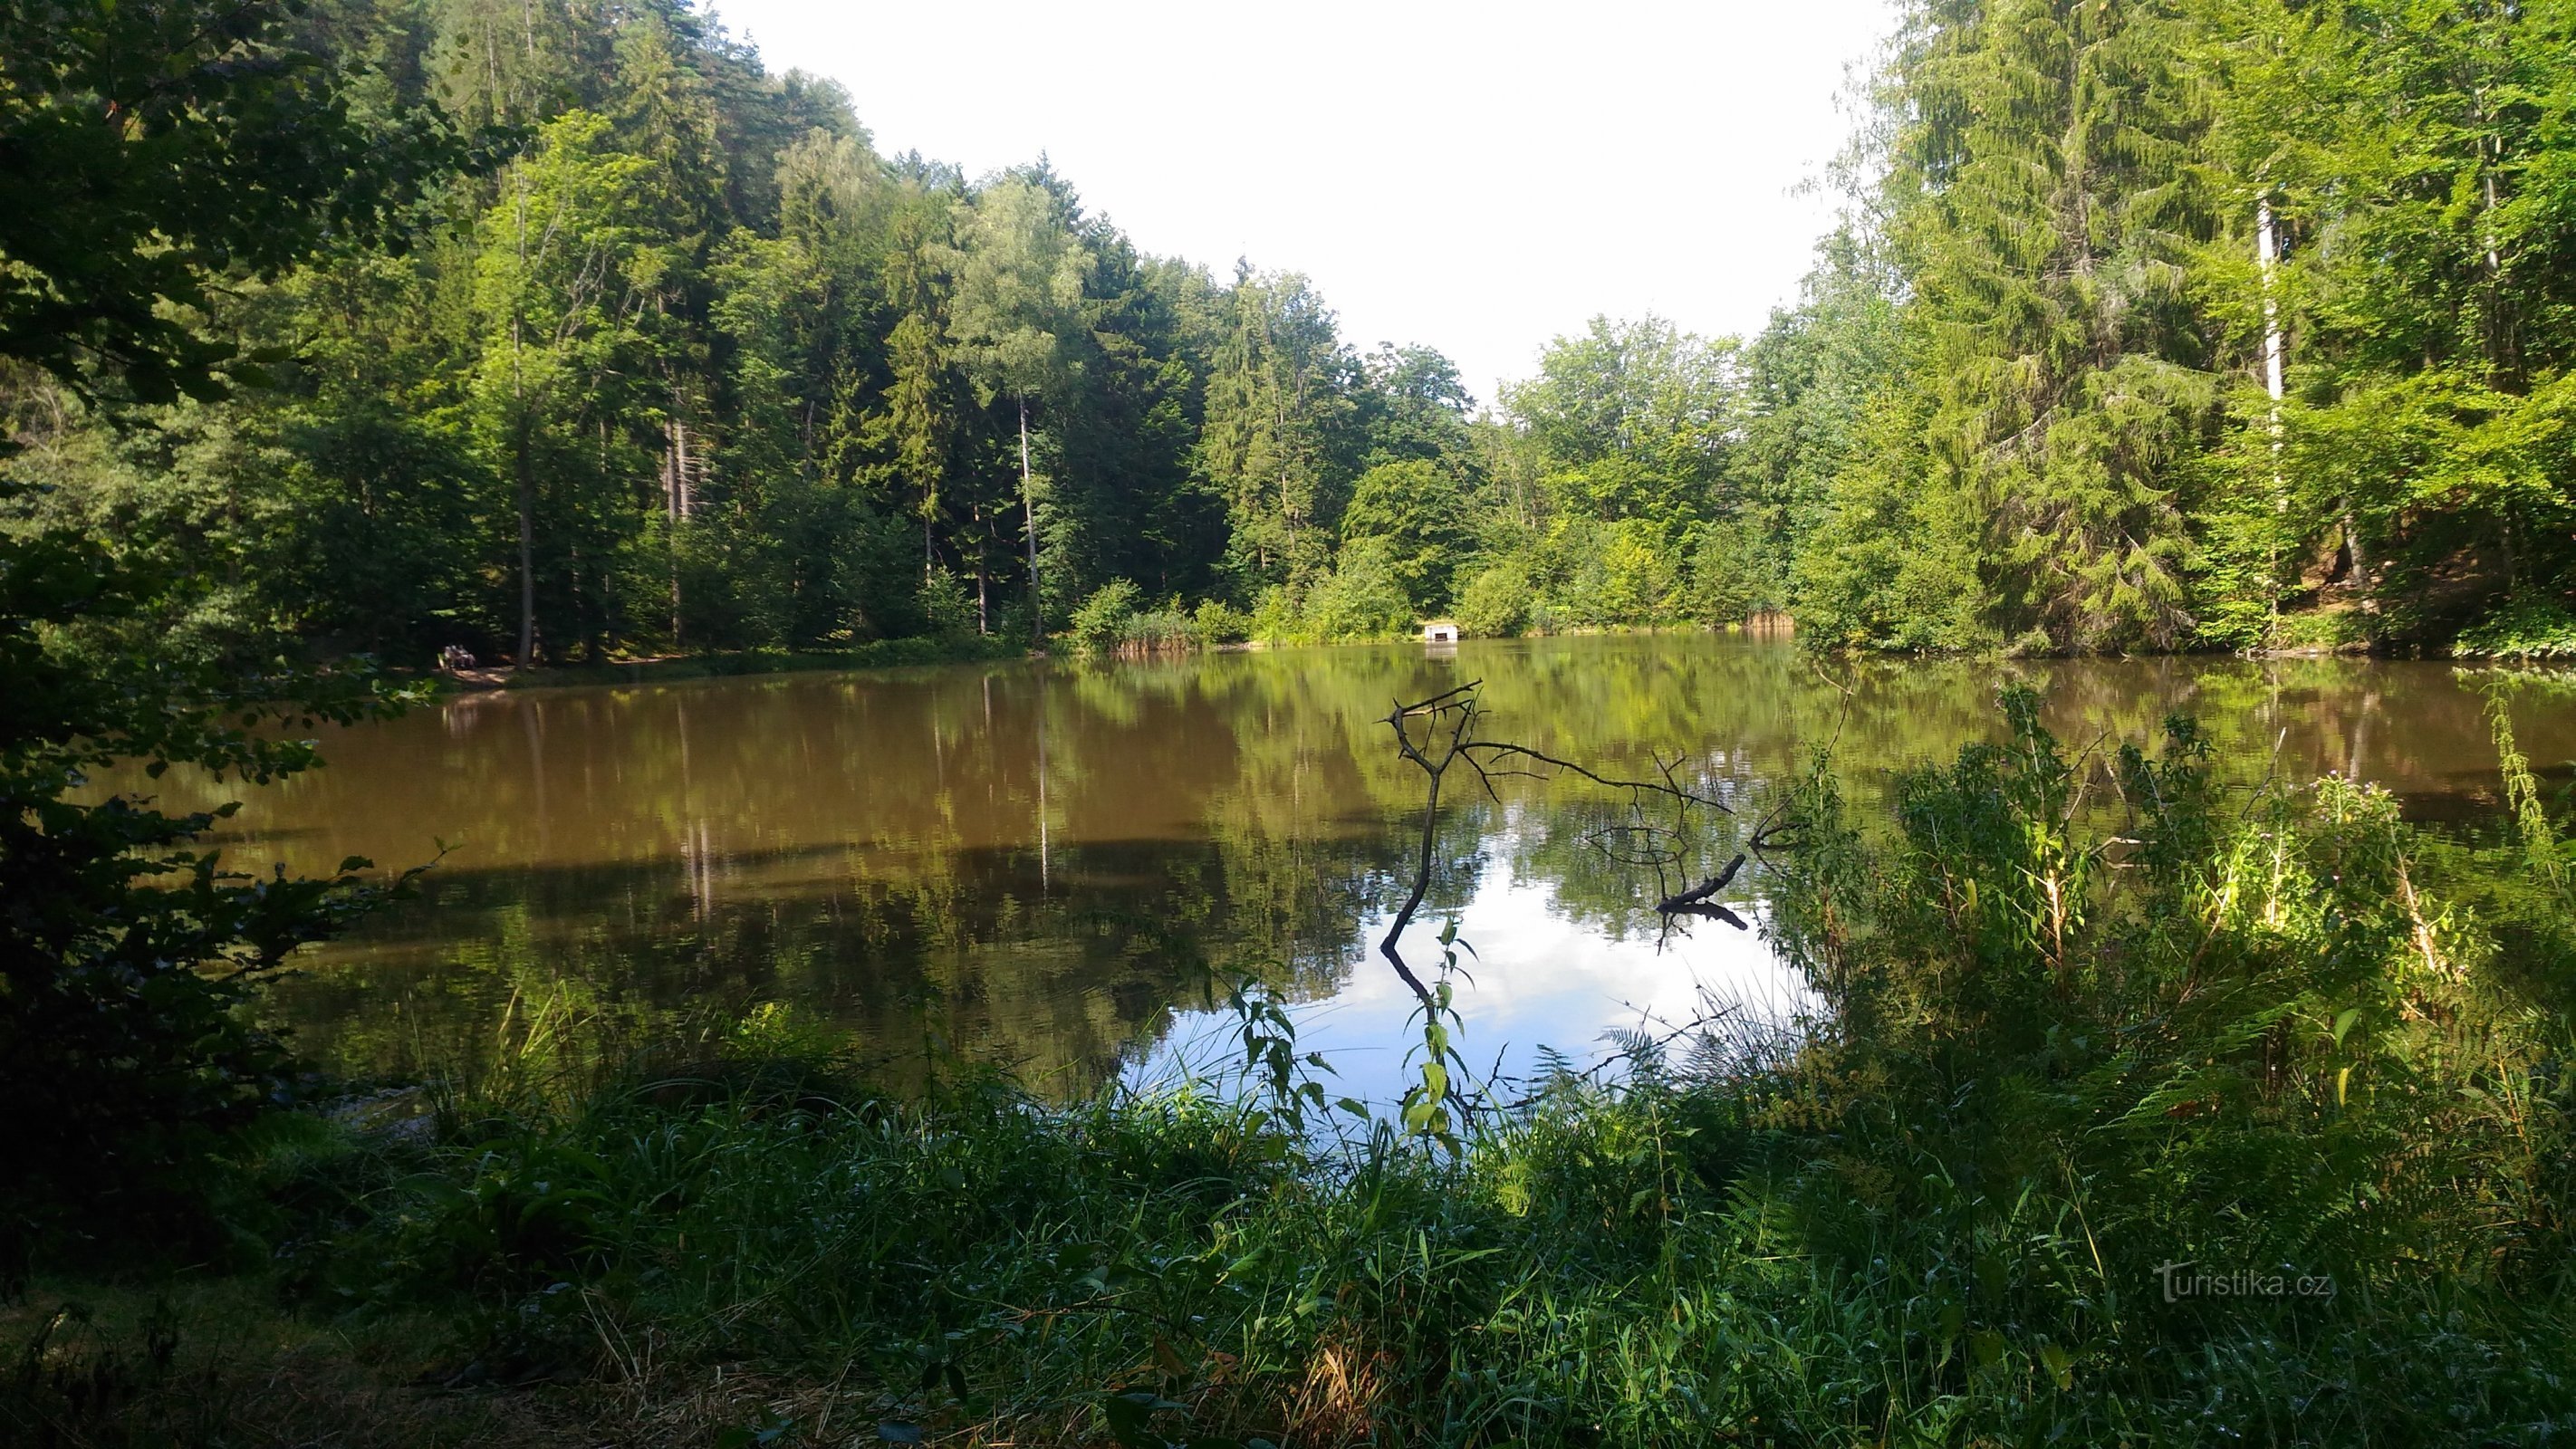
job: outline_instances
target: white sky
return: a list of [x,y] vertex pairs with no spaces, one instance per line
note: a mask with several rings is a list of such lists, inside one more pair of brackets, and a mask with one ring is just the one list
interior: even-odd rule
[[1543,343],[1598,313],[1629,317],[1653,310],[1696,332],[1751,334],[1794,290],[1834,206],[1829,194],[1791,195],[1839,152],[1850,122],[1837,108],[1849,65],[1871,53],[1893,23],[1887,0],[1679,3],[1627,0],[1536,6],[1403,0],[1198,0],[995,0],[878,6],[807,0],[717,0],[721,20],[756,43],[773,72],[799,67],[843,82],[883,154],[916,149],[977,175],[1047,153],[1094,213],[1106,213],[1147,252],[1186,257],[1227,276],[1236,257],[1312,277],[1357,347],[1420,341],[1449,353],[1480,400],[1493,401],[1497,378],[1527,376]]

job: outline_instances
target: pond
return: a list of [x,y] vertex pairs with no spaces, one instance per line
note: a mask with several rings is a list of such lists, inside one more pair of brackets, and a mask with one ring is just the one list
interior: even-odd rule
[[[1348,1090],[1379,1099],[1398,1091],[1412,999],[1373,948],[1412,880],[1424,778],[1394,749],[1389,707],[1481,679],[1485,733],[1629,777],[1675,759],[1711,793],[1754,811],[1827,744],[1856,799],[1876,799],[1890,774],[1998,733],[1997,686],[2018,679],[2044,691],[2050,726],[2073,745],[2147,739],[2176,710],[2204,720],[2232,779],[2298,779],[2339,771],[2385,785],[2417,819],[2476,820],[2492,810],[2497,782],[2483,690],[2502,679],[2428,662],[2203,659],[1817,664],[1786,643],[1707,633],[1215,653],[1141,662],[1056,661],[472,695],[325,738],[326,769],[249,794],[218,840],[235,866],[324,872],[352,853],[392,869],[446,854],[414,900],[302,958],[271,1004],[305,1047],[344,1071],[404,1073],[477,1065],[543,1020],[643,1036],[776,1000],[845,1035],[899,1078],[946,1052],[1009,1063],[1039,1091],[1065,1092],[1226,1052],[1209,993],[1250,974],[1296,1000],[1303,1047],[1325,1050]],[[1606,856],[1596,834],[1625,808],[1611,792],[1562,778],[1449,790],[1429,900],[1406,951],[1427,969],[1449,920],[1472,950],[1458,991],[1470,1059],[1525,1073],[1544,1044],[1581,1063],[1603,1054],[1602,1033],[1715,1000],[1778,1014],[1800,993],[1760,940],[1761,873],[1749,871],[1728,894],[1758,929],[1661,930],[1656,875]],[[2524,752],[2547,769],[2576,754],[2576,713],[2528,688],[2510,697]],[[221,797],[175,778],[158,789],[176,807]]]

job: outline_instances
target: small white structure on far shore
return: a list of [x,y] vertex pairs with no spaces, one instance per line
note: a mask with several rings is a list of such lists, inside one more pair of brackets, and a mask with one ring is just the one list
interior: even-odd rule
[[1460,637],[1459,627],[1455,621],[1447,619],[1435,619],[1425,622],[1422,632],[1423,641],[1431,643],[1456,643]]

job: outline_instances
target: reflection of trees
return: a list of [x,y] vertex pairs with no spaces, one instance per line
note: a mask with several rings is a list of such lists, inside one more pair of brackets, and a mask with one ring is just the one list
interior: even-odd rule
[[[315,962],[276,992],[277,1013],[328,1059],[379,1071],[413,1070],[486,1057],[512,1001],[570,1000],[628,1036],[664,1035],[764,1000],[792,1000],[851,1033],[900,1074],[944,1047],[1015,1064],[1033,1081],[1086,1085],[1163,1028],[1169,1006],[1203,999],[1211,979],[1280,959],[1262,926],[1277,919],[1277,902],[1236,900],[1220,853],[1205,841],[1075,846],[1058,853],[1043,891],[1035,852],[972,853],[924,863],[924,874],[904,879],[877,861],[859,878],[841,860],[808,856],[732,864],[735,875],[711,905],[700,905],[681,866],[449,878],[439,891]],[[1324,940],[1328,923],[1311,914],[1285,934]],[[1333,959],[1309,960],[1308,987],[1324,986]]]
[[[1793,649],[1690,635],[1471,643],[1450,659],[1403,647],[1230,653],[1097,666],[1000,666],[534,693],[467,700],[324,741],[331,767],[258,793],[229,834],[236,864],[319,871],[356,852],[390,867],[427,858],[438,836],[459,846],[420,901],[315,958],[279,1008],[347,1061],[387,1066],[487,1047],[510,995],[576,984],[607,1010],[665,1022],[729,997],[804,1000],[889,1051],[919,1052],[924,1034],[1024,1060],[1032,1074],[1093,1072],[1154,1034],[1171,1002],[1196,999],[1202,973],[1253,970],[1300,994],[1330,993],[1354,966],[1362,925],[1391,911],[1411,883],[1405,823],[1419,818],[1420,777],[1385,741],[1386,710],[1479,676],[1493,733],[1633,779],[1678,750],[1707,792],[1739,804],[1805,765],[1845,707],[1840,689]],[[2492,788],[2493,761],[2474,682],[2431,664],[2217,660],[1990,663],[1875,661],[1829,666],[1852,691],[1836,761],[1864,815],[1892,768],[1941,760],[2001,728],[1991,693],[2008,676],[2046,691],[2046,724],[2068,742],[2147,738],[2176,709],[2202,718],[2228,775],[2248,782],[2267,770],[2276,739],[2284,776],[2357,769],[2428,808]],[[1586,843],[1627,808],[1610,791],[1504,785],[1501,800],[1459,799],[1441,821],[1426,916],[1456,913],[1492,862],[1552,889],[1562,911],[1614,931],[1645,921],[1653,886]],[[2535,761],[2576,757],[2576,716],[2530,694],[2515,720]],[[225,796],[176,777],[149,787],[182,808]]]

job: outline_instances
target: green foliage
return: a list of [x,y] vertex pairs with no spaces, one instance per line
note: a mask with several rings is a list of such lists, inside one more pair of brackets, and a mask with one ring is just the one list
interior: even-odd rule
[[[311,767],[310,729],[383,712],[397,701],[360,672],[319,678],[286,664],[171,647],[151,618],[156,569],[203,562],[161,538],[120,554],[67,522],[17,470],[20,407],[74,393],[158,402],[218,396],[243,350],[198,325],[223,281],[274,277],[334,234],[362,242],[414,194],[423,167],[444,159],[431,118],[353,122],[333,67],[289,46],[287,6],[27,5],[13,9],[0,66],[0,167],[16,204],[0,223],[0,362],[14,424],[0,455],[0,743],[0,1173],[0,1287],[15,1289],[32,1260],[127,1249],[224,1250],[207,1202],[224,1191],[227,1137],[288,1087],[290,1059],[250,1017],[249,987],[300,945],[332,935],[385,888],[360,886],[355,858],[328,879],[250,878],[193,846],[234,807],[171,816],[143,797],[83,795],[91,771],[136,760],[157,780],[175,766],[261,784]],[[264,467],[259,428],[236,430],[181,409],[202,426],[180,465],[237,450]],[[39,442],[62,443],[58,408]],[[248,538],[235,506],[230,546]]]
[[[1742,519],[1732,573],[1776,581],[1810,641],[1870,648],[2068,650],[2316,647],[2310,631],[2361,623],[2373,645],[2440,646],[2499,606],[2565,594],[2567,454],[2561,443],[2575,275],[2563,264],[2572,193],[2561,183],[2571,100],[2567,12],[2440,5],[2392,14],[2269,3],[2070,7],[2040,2],[2008,7],[1911,6],[1856,152],[1861,205],[1822,250],[1803,299],[1747,350],[1752,408],[1716,516]],[[2267,337],[2285,348],[2287,396],[2266,393]]]
[[1201,643],[1210,645],[1241,642],[1252,635],[1252,622],[1250,616],[1219,599],[1208,599],[1201,602],[1190,616],[1192,631]]
[[122,760],[149,760],[154,778],[176,765],[260,784],[309,768],[315,751],[299,732],[380,712],[393,701],[360,678],[316,680],[278,674],[238,681],[173,665],[94,627],[135,606],[139,583],[96,547],[54,532],[0,537],[0,832],[0,876],[10,907],[0,914],[0,1118],[0,1273],[15,1278],[34,1255],[68,1256],[121,1244],[133,1233],[203,1250],[214,1236],[204,1199],[221,1189],[225,1138],[289,1086],[293,1066],[280,1044],[251,1020],[249,987],[300,945],[332,935],[384,889],[360,886],[355,858],[331,879],[256,878],[224,869],[218,853],[191,846],[234,808],[169,816],[141,797],[78,798],[86,773]]
[[2576,615],[2557,599],[2522,598],[2512,601],[2495,615],[2461,632],[2456,643],[2460,653],[2475,656],[2522,659],[2576,656]]
[[1431,460],[1412,459],[1376,465],[1358,477],[1341,522],[1346,543],[1362,539],[1385,540],[1399,584],[1418,615],[1444,608],[1451,596],[1450,573],[1469,539],[1466,500],[1460,479]]
[[1107,652],[1119,643],[1138,608],[1141,592],[1132,581],[1117,578],[1099,588],[1074,611],[1070,625],[1075,641],[1087,652],[1098,653]]
[[0,56],[0,186],[13,201],[0,221],[0,357],[25,359],[88,391],[122,388],[146,403],[220,395],[226,375],[254,377],[275,354],[252,353],[194,328],[189,313],[212,305],[212,281],[277,275],[329,240],[371,237],[464,154],[434,111],[413,108],[361,118],[345,92],[357,66],[313,52],[298,34],[301,6],[279,0],[217,5],[177,0],[38,0],[12,7]]
[[1036,180],[1010,176],[961,203],[956,224],[960,247],[946,259],[956,274],[956,292],[950,304],[950,331],[970,373],[988,400],[1001,395],[1023,400],[1051,397],[1070,382],[1075,363],[1068,345],[1080,326],[1079,307],[1086,277],[1094,262],[1066,225],[1056,196]]
[[[2392,1262],[2501,1313],[2530,1283],[2543,1300],[2559,1290],[2541,1267],[2563,1232],[2565,1179],[2549,1164],[2567,1145],[2569,1103],[2543,1065],[2563,1049],[2564,1017],[2535,1013],[2500,971],[2510,957],[2432,893],[2418,845],[2387,796],[2334,778],[2220,808],[2197,727],[2174,720],[2160,757],[2126,746],[2110,765],[2123,818],[2096,823],[2080,788],[2101,764],[2067,757],[2024,694],[2005,697],[2013,735],[1900,784],[1897,843],[1882,851],[1859,840],[1821,783],[1802,805],[1819,827],[1805,876],[1783,903],[1783,939],[1833,1009],[1831,1040],[1804,1060],[1795,1117],[1835,1135],[1808,1206],[1857,1246],[1957,1265],[1936,1296],[1947,1332],[1972,1349],[1980,1325],[2057,1349],[2072,1375],[2129,1373],[2150,1354],[2209,1352],[2253,1306],[2189,1301],[2155,1290],[2169,1265],[2253,1265],[2338,1286],[2385,1283]],[[2355,1417],[2413,1410],[2356,1404]]]
[[2335,650],[2364,644],[2366,639],[2358,611],[2321,609],[2278,617],[2267,636],[2259,640],[2272,648],[2286,650]]
[[1957,494],[1922,490],[1906,472],[1908,453],[1896,450],[1921,422],[1921,404],[1900,394],[1872,411],[1863,436],[1889,448],[1866,457],[1838,479],[1817,530],[1793,564],[1795,607],[1802,634],[1829,647],[1945,652],[1991,649],[2000,642],[1993,618],[1993,595],[1980,567],[1977,518]]
[[1288,642],[1297,636],[1299,627],[1296,596],[1284,585],[1272,585],[1259,593],[1250,614],[1246,637],[1268,643]]
[[1240,266],[1219,326],[1206,380],[1205,421],[1197,446],[1197,468],[1228,506],[1228,568],[1246,594],[1270,587],[1301,585],[1323,571],[1329,561],[1333,526],[1347,490],[1358,433],[1353,385],[1358,362],[1338,336],[1336,319],[1304,276],[1256,273]]
[[[1714,623],[1764,610],[1787,610],[1798,602],[1791,572],[1824,518],[1838,478],[1867,461],[1866,448],[1896,441],[1862,435],[1897,384],[1903,348],[1898,299],[1902,286],[1882,241],[1846,227],[1822,242],[1797,308],[1780,311],[1744,351],[1745,418],[1741,439],[1727,460],[1729,504],[1716,522],[1725,530],[1720,572],[1699,571],[1701,587],[1732,581],[1700,602],[1699,617]],[[1704,533],[1698,549],[1705,552],[1718,535]]]
[[933,638],[950,639],[969,637],[974,633],[974,603],[963,582],[954,573],[938,569],[925,576],[917,596],[919,609]]
[[1732,521],[1704,526],[1690,555],[1689,611],[1694,618],[1713,624],[1738,623],[1760,610],[1779,607],[1785,600],[1787,580],[1771,575],[1772,560],[1758,531],[1743,522]]
[[1461,628],[1470,636],[1507,638],[1520,635],[1528,623],[1532,590],[1526,573],[1510,562],[1491,564],[1477,573],[1461,592],[1456,614]]
[[2231,447],[2244,485],[2212,506],[2213,524],[2247,538],[2231,597],[2297,609],[2322,589],[2375,598],[2374,642],[2440,643],[2487,611],[2564,593],[2568,453],[2561,444],[2576,281],[2563,242],[2576,197],[2565,184],[2571,18],[2563,5],[2505,9],[2437,3],[2388,23],[2355,7],[2211,6],[2198,59],[2212,79],[2212,153],[2232,173],[2266,190],[2286,257],[2267,286],[2251,275],[2250,217],[2230,229],[2230,255],[2207,265],[2229,288],[2221,314],[2238,335],[2254,333],[2258,298],[2274,304],[2291,339],[2289,390],[2275,441],[2269,415],[2247,402]]
[[1362,538],[1342,548],[1331,573],[1320,579],[1304,597],[1302,615],[1304,630],[1322,641],[1382,638],[1409,633],[1417,615],[1404,584],[1401,561],[1392,542],[1381,538]]
[[1557,337],[1542,354],[1539,377],[1506,391],[1506,403],[1523,419],[1552,470],[1546,486],[1565,512],[1602,520],[1639,518],[1671,526],[1703,511],[1707,484],[1721,456],[1721,439],[1736,419],[1732,340],[1711,343],[1653,317],[1625,324],[1596,316],[1581,337]]
[[[56,374],[0,377],[23,476],[53,489],[25,511],[167,565],[145,615],[199,659],[377,651],[418,661],[453,643],[524,665],[694,651],[830,650],[941,631],[915,581],[944,570],[967,582],[979,633],[1055,627],[1110,580],[1263,613],[1266,637],[1379,632],[1386,614],[1328,592],[1329,626],[1305,617],[1349,545],[1378,539],[1414,613],[1440,613],[1491,567],[1518,568],[1542,629],[1716,623],[1783,609],[1825,647],[2041,652],[2304,647],[2351,623],[2376,647],[2444,647],[2492,613],[2566,606],[2576,574],[2569,509],[2571,48],[2566,8],[2434,4],[2393,15],[2330,3],[1910,5],[1839,179],[1854,202],[1800,291],[1750,343],[1697,337],[1661,318],[1591,320],[1481,416],[1451,363],[1420,345],[1356,352],[1307,278],[1243,265],[1228,277],[1142,254],[1044,163],[973,182],[950,166],[878,154],[837,90],[763,65],[697,10],[458,3],[411,11],[360,2],[300,20],[291,7],[41,6],[18,17],[0,109],[22,220],[0,226],[0,334]],[[108,415],[142,401],[160,442],[116,435]],[[2285,396],[2266,389],[2266,337],[2286,347]],[[483,127],[497,164],[455,140]]]
[[[90,356],[62,378],[0,377],[20,475],[51,487],[11,512],[99,534],[164,567],[143,623],[209,661],[370,648],[422,662],[452,644],[524,666],[698,651],[830,651],[957,630],[952,598],[924,598],[916,581],[946,573],[966,582],[977,634],[1057,622],[1109,579],[1234,607],[1272,581],[1303,586],[1328,570],[1352,482],[1367,466],[1431,463],[1463,481],[1474,471],[1456,368],[1427,348],[1388,349],[1362,365],[1311,287],[1248,271],[1225,286],[1190,265],[1144,257],[1043,164],[970,185],[950,167],[877,155],[836,90],[763,72],[756,55],[684,6],[604,11],[543,1],[505,18],[470,3],[399,12],[364,3],[301,27],[270,6],[228,16],[174,53],[173,111],[117,165],[168,165],[271,205],[248,222],[184,187],[134,264],[170,277],[238,262],[223,287],[174,289],[154,343],[84,340],[67,312],[22,328]],[[80,88],[194,12],[31,12],[11,77],[17,120],[66,144],[110,133],[57,124],[105,101]],[[258,355],[264,390],[153,414],[150,442],[113,432],[106,408],[185,373],[206,394],[225,359]],[[82,236],[85,261],[9,241],[6,262],[76,291],[120,255],[108,239],[55,224],[47,236]],[[496,169],[443,142],[442,109],[517,149]],[[313,169],[264,191],[241,182],[237,143]],[[301,257],[326,229],[336,248]]]
[[[1930,495],[1930,507],[1973,521],[1976,571],[1987,592],[1979,623],[2004,636],[2040,628],[2056,648],[2172,647],[2190,634],[2182,567],[2189,549],[2175,495],[2215,401],[2206,340],[2184,286],[2184,246],[2210,226],[2208,195],[2192,149],[2205,123],[2176,55],[2183,32],[2175,18],[2151,6],[2069,7],[2040,1],[1972,12],[1925,11],[1886,79],[1897,124],[1884,190],[1914,292],[1908,375],[1925,411],[1923,435],[1891,469],[1905,492]],[[1928,641],[1961,633],[1955,624],[1844,622],[1854,605],[1837,605],[1839,633]],[[1844,524],[1899,522],[1875,510],[1842,513]]]

